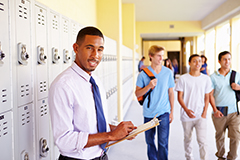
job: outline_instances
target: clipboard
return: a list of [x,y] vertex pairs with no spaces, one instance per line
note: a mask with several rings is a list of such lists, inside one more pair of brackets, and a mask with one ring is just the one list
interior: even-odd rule
[[124,138],[117,141],[110,142],[109,141],[105,147],[106,148],[107,148],[120,142],[135,136],[150,129],[159,125],[160,123],[158,122],[162,121],[157,119],[159,118],[156,118],[157,114],[152,120],[141,125],[136,128],[138,129],[134,129],[131,133],[130,131],[129,135]]

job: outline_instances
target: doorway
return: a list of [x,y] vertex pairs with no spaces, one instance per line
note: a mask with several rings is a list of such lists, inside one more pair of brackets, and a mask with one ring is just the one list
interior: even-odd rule
[[[171,61],[172,63],[173,59],[176,59],[178,64],[178,68],[177,73],[178,75],[180,72],[181,65],[180,60],[180,51],[168,51],[167,54],[168,57]],[[176,72],[175,70],[174,72]]]

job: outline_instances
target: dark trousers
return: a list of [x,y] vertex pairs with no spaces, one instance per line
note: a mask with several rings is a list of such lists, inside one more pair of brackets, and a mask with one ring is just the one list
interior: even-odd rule
[[[64,156],[60,154],[59,159],[60,160],[83,160],[85,159],[80,159],[69,157]],[[106,153],[104,152],[102,156],[94,158],[95,159],[90,159],[93,160],[108,160],[108,157]]]

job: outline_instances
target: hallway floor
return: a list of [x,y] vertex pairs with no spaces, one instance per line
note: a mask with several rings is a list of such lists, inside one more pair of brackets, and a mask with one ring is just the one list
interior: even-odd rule
[[[135,139],[131,141],[127,140],[119,143],[111,147],[108,151],[108,155],[110,160],[147,160],[147,148],[144,137],[144,133],[140,133]],[[177,95],[175,91],[175,100],[174,115],[174,119],[170,126],[169,145],[169,160],[185,160],[184,151],[183,136],[183,132],[182,125],[180,119],[180,106],[176,99]],[[208,123],[207,137],[208,143],[208,160],[218,160],[215,156],[216,149],[215,144],[215,130],[212,122],[211,115],[212,109],[209,104],[207,119]],[[135,126],[140,126],[143,122],[142,108],[137,101],[132,101],[132,103],[125,117],[124,116],[124,121],[132,121]],[[193,132],[192,142],[193,154],[195,160],[200,160],[199,156],[198,147],[195,130]],[[226,151],[228,151],[229,141],[226,137]],[[238,153],[239,156],[237,160],[240,160],[240,148],[239,146]]]

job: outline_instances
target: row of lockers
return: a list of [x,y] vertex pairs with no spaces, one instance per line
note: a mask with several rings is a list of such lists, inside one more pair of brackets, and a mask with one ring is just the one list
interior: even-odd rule
[[[84,26],[68,18],[33,0],[0,0],[0,71],[1,75],[0,91],[2,92],[0,102],[0,151],[1,159],[13,160],[32,160],[45,159],[43,160],[57,159],[59,153],[53,142],[50,126],[50,119],[48,109],[48,89],[51,83],[57,75],[70,66],[76,56],[71,46],[75,41],[77,33]],[[95,72],[101,79],[106,90],[106,95],[108,102],[108,121],[115,119],[117,114],[117,46],[115,41],[105,36],[105,49],[102,61]],[[123,95],[129,95],[132,90],[133,61],[131,60],[132,54],[131,50],[123,46],[123,79]],[[123,100],[125,104],[133,97],[125,96]]]

